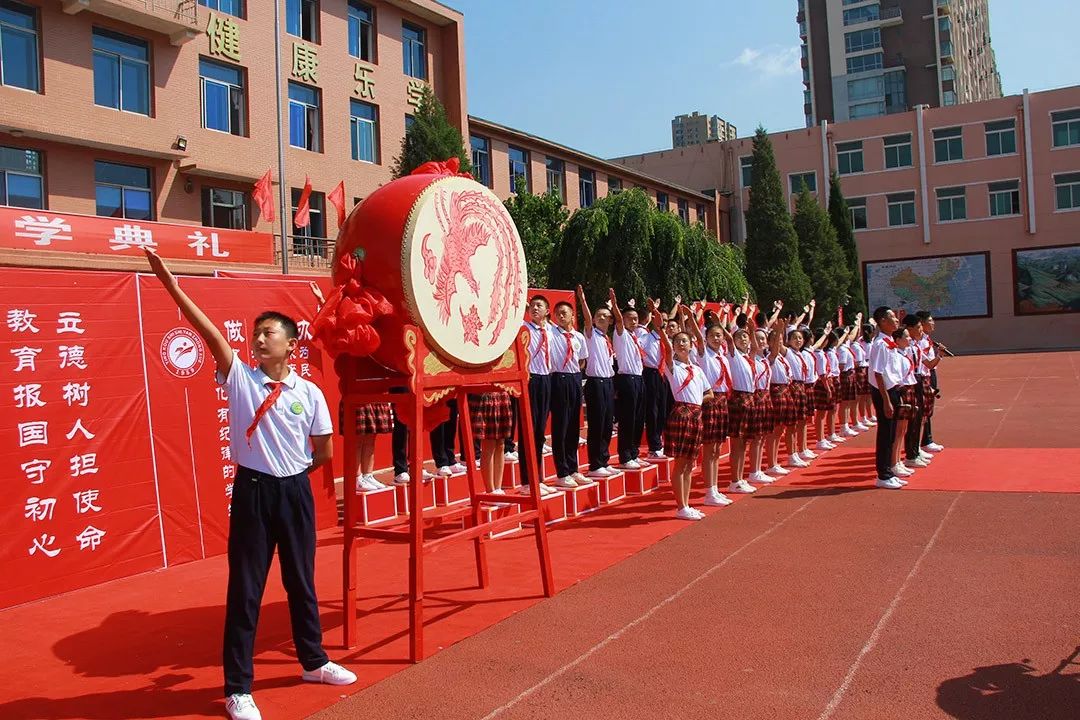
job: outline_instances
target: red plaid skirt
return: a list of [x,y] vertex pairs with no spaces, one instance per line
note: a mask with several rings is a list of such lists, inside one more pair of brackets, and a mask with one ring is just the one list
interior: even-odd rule
[[[372,403],[359,406],[356,411],[355,422],[355,430],[357,434],[384,434],[391,433],[393,429],[393,417],[392,408],[389,403]],[[338,425],[343,435],[344,432],[344,404],[339,402]]]
[[910,420],[914,418],[918,410],[916,389],[915,391],[915,385],[907,385],[901,387],[900,394],[900,405],[896,409],[895,417],[898,419],[905,419]]
[[772,384],[770,388],[771,401],[777,426],[791,427],[797,424],[802,418],[798,411],[798,401],[795,397],[797,385],[781,384]]
[[727,438],[729,431],[728,394],[714,391],[712,398],[705,399],[702,406],[703,435],[702,442],[706,444],[723,442]]
[[929,418],[933,416],[935,405],[935,393],[932,387],[929,374],[916,377],[920,382],[919,389],[920,387],[919,397],[921,412],[925,418]]
[[478,439],[506,439],[512,436],[512,410],[509,396],[506,392],[496,391],[480,394],[470,394],[468,398],[471,426],[474,437]]
[[868,366],[860,366],[855,369],[856,379],[856,395],[870,395],[869,374]]
[[857,382],[855,369],[842,371],[839,378],[839,399],[842,401],[854,401],[857,395],[856,384]]
[[729,414],[729,434],[733,437],[750,438],[755,437],[755,399],[753,393],[734,391],[729,398],[728,404]]
[[759,432],[753,434],[762,435],[767,435],[773,432],[776,425],[776,419],[772,402],[770,390],[764,389],[757,389],[754,394],[755,400],[755,412],[754,414],[756,426],[753,428]]
[[669,413],[664,433],[664,446],[665,452],[676,458],[696,459],[702,446],[703,431],[702,406],[690,403],[676,402]]
[[805,383],[801,383],[802,391],[802,409],[805,417],[812,417],[816,410],[816,400],[815,385],[812,383]]
[[827,411],[835,406],[835,395],[831,380],[827,377],[819,377],[814,386],[814,401],[815,409],[819,411]]

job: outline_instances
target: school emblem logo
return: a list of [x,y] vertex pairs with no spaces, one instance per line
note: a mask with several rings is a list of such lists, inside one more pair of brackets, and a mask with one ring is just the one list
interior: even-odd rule
[[290,405],[290,409],[293,414],[298,415],[302,414],[303,410],[303,405],[299,401],[295,401]]
[[170,373],[179,378],[188,378],[197,374],[202,367],[205,359],[205,349],[201,338],[191,329],[184,327],[177,327],[166,333],[162,339],[160,347],[160,355],[163,365]]

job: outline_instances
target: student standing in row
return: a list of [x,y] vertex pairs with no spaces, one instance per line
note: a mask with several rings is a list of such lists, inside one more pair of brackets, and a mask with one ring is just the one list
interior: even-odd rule
[[614,289],[609,289],[612,311],[615,324],[613,343],[618,369],[615,379],[616,405],[616,414],[619,426],[618,449],[621,469],[642,469],[642,465],[638,460],[640,439],[644,428],[645,403],[642,372],[645,353],[636,334],[638,330],[638,315],[636,309],[629,305],[620,311]]
[[587,425],[587,448],[589,459],[589,478],[605,478],[618,473],[610,467],[610,445],[613,432],[615,407],[614,370],[613,363],[615,356],[614,346],[608,334],[612,323],[612,312],[602,305],[594,314],[590,312],[582,286],[577,286],[577,298],[583,314],[587,349],[584,395]]
[[288,361],[299,343],[296,321],[278,312],[264,312],[255,319],[251,344],[259,365],[254,369],[239,359],[219,330],[182,289],[163,261],[153,251],[145,250],[150,267],[181,312],[206,343],[217,365],[216,380],[227,390],[233,460],[238,464],[229,520],[228,555],[229,578],[226,601],[223,658],[227,712],[233,720],[262,720],[251,693],[255,636],[263,593],[276,547],[286,591],[293,637],[304,681],[340,685],[355,683],[357,675],[329,660],[323,648],[321,623],[314,583],[315,510],[308,472],[332,460],[332,423],[322,390],[289,369]]
[[[937,371],[937,366],[940,361],[939,345],[933,341],[931,336],[935,329],[935,321],[930,311],[917,311],[916,316],[920,318],[923,335],[922,346],[925,356],[932,364],[927,365],[930,369],[930,384],[936,400],[940,395]],[[931,453],[936,453],[945,449],[942,445],[934,441],[932,429],[932,424],[928,418],[922,438],[922,450]]]
[[897,330],[898,322],[892,310],[885,306],[880,306],[873,311],[873,323],[879,330],[870,345],[869,358],[869,379],[872,400],[877,420],[877,428],[875,450],[876,486],[885,489],[899,489],[903,487],[893,471],[891,460],[892,445],[895,435],[895,413],[900,403],[900,393],[899,386],[902,380],[895,365],[890,360],[896,345],[892,335]]
[[[529,320],[522,325],[529,331],[529,379],[530,410],[533,426],[532,447],[526,449],[535,453],[539,473],[543,475],[543,454],[545,447],[546,428],[551,409],[551,375],[553,364],[553,355],[552,351],[553,339],[551,327],[548,321],[549,311],[549,302],[543,295],[536,295],[529,302]],[[524,492],[533,479],[529,477],[528,464],[523,462],[520,466]],[[543,483],[543,477],[535,478],[542,496],[556,492]]]
[[927,467],[933,458],[932,454],[919,447],[925,424],[933,414],[934,404],[934,396],[930,380],[930,365],[925,357],[922,342],[924,338],[921,326],[921,320],[915,315],[906,315],[903,321],[903,327],[908,333],[910,340],[906,352],[913,363],[915,379],[915,396],[917,412],[909,423],[904,440],[905,466],[909,468]]
[[889,361],[893,371],[901,378],[897,387],[899,391],[899,403],[894,406],[894,417],[895,427],[890,459],[892,470],[898,482],[902,485],[907,485],[906,477],[914,474],[914,470],[906,466],[902,460],[907,429],[909,425],[918,415],[916,389],[915,358],[910,352],[910,337],[905,327],[901,326],[893,334],[894,347],[891,349]]
[[719,460],[724,440],[728,438],[728,397],[732,388],[728,362],[724,355],[725,330],[719,323],[719,319],[713,316],[713,324],[707,325],[704,336],[696,322],[688,323],[693,333],[696,350],[693,358],[704,374],[706,386],[712,393],[704,396],[702,405],[703,443],[703,460],[702,475],[705,487],[704,504],[708,506],[723,506],[731,504],[731,500],[718,490]]
[[556,472],[556,487],[571,488],[590,482],[579,473],[578,456],[582,402],[582,369],[588,353],[584,336],[575,329],[576,312],[570,303],[561,300],[554,308],[557,327],[552,330],[552,374],[551,378],[552,396],[552,451]]
[[738,493],[753,493],[757,489],[745,480],[746,451],[760,436],[757,430],[754,401],[755,375],[751,359],[759,350],[753,320],[749,319],[747,329],[738,329],[732,334],[728,334],[728,362],[734,391],[729,398],[729,417],[731,477],[728,491]]

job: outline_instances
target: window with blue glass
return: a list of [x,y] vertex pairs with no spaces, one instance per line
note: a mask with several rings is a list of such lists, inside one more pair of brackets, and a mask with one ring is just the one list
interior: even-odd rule
[[200,58],[200,78],[202,105],[202,123],[204,128],[216,130],[236,135],[246,135],[246,104],[244,76],[244,68]]
[[845,52],[852,53],[881,47],[880,28],[872,28],[868,29],[845,33]]
[[511,191],[517,193],[517,184],[519,179],[523,180],[526,193],[531,191],[531,181],[529,169],[529,151],[512,146],[508,146],[509,174]]
[[148,221],[153,219],[153,199],[151,187],[151,171],[147,168],[102,161],[95,161],[95,178],[96,214],[100,216]]
[[752,185],[753,177],[753,156],[749,155],[740,157],[740,169],[741,187],[748,188]]
[[579,199],[581,207],[589,207],[595,203],[596,199],[596,184],[595,171],[583,168],[579,168]]
[[286,33],[313,43],[319,43],[319,0],[286,0]]
[[375,12],[372,7],[357,0],[349,0],[348,9],[348,39],[350,55],[366,62],[376,62],[375,51]]
[[0,146],[0,205],[38,209],[44,209],[44,198],[41,162],[41,153],[34,150]]
[[205,226],[238,230],[249,230],[249,216],[248,201],[246,193],[234,190],[206,187],[202,188],[202,221]]
[[362,101],[350,100],[350,130],[352,159],[364,162],[373,163],[378,163],[378,110],[376,106]]
[[146,115],[150,115],[150,68],[148,43],[140,39],[99,28],[93,28],[94,99],[95,105]]
[[198,0],[198,4],[213,10],[240,18],[244,17],[244,0]]
[[883,53],[879,52],[846,58],[846,65],[848,74],[853,74],[883,68]]
[[790,184],[790,191],[792,195],[800,194],[804,186],[808,192],[812,193],[816,192],[816,172],[795,173],[789,176]]
[[35,91],[40,91],[37,12],[33,7],[9,0],[0,0],[0,84]]
[[[327,241],[325,203],[325,194],[321,192],[311,192],[309,196],[309,224],[304,227],[293,226],[293,253],[299,255],[327,257]],[[291,217],[295,217],[297,208],[303,192],[302,188],[291,188]]]
[[664,212],[669,212],[669,202],[667,193],[657,192],[656,195],[657,201],[657,205],[658,209]]
[[320,94],[318,89],[297,83],[289,82],[288,92],[289,98],[289,141],[291,146],[317,152],[321,151],[320,131],[321,127]]
[[406,22],[402,26],[403,64],[403,72],[407,76],[423,80],[427,78],[426,32],[421,28]]
[[491,165],[490,142],[487,138],[470,135],[472,173],[475,180],[488,187],[491,187]]

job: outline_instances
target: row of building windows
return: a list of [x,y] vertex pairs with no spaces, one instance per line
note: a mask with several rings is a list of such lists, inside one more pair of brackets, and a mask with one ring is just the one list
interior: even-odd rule
[[[1006,217],[1019,215],[1021,211],[1020,182],[1014,179],[985,184],[988,199],[989,217]],[[936,188],[935,192],[939,223],[968,220],[967,207],[968,186]],[[887,227],[916,226],[915,192],[902,192],[886,194]],[[1080,209],[1080,172],[1054,176],[1056,195],[1055,210]],[[848,198],[852,225],[855,230],[863,230],[871,228],[867,207],[867,197]]]
[[[358,0],[349,0],[347,8],[348,18],[347,26],[349,54],[365,62],[378,63],[378,40],[375,8]],[[320,21],[321,15],[320,0],[285,0],[285,24],[287,33],[312,43],[320,44],[321,32]],[[402,25],[403,71],[405,75],[422,80],[427,80],[426,30],[405,20]],[[199,4],[214,10],[241,18],[245,17],[245,5],[243,0],[199,0]]]
[[[96,27],[92,31],[94,98],[95,105],[146,115],[152,114],[150,43],[143,39]],[[0,84],[39,92],[41,87],[39,49],[40,44],[37,14],[34,8],[12,0],[0,0]],[[376,42],[373,7],[350,1],[349,10],[349,45],[351,54],[364,61],[375,62]],[[406,22],[402,23],[403,71],[406,76],[427,80],[426,30]],[[318,0],[287,0],[288,33],[317,42],[306,36],[311,24],[303,19],[318,16]],[[223,0],[200,0],[202,4],[232,14],[233,9],[243,10],[242,3]],[[233,85],[242,87],[242,69],[236,67],[225,72],[238,76],[231,80]],[[200,63],[201,77],[204,64]]]

